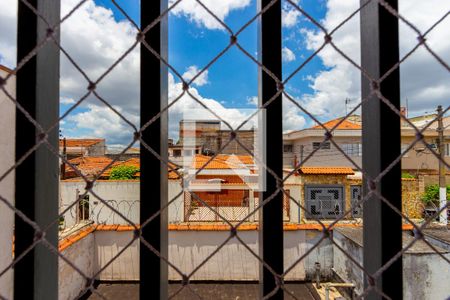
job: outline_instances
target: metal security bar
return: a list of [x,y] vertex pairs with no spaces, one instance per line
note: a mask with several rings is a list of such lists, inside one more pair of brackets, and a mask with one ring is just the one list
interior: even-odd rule
[[[137,25],[115,0],[110,1],[135,28],[136,40],[99,78],[90,78],[61,45],[59,39],[61,25],[88,1],[81,0],[64,16],[59,16],[59,1],[41,0],[19,0],[18,63],[9,75],[0,79],[0,90],[17,108],[16,162],[0,177],[0,181],[16,170],[16,204],[0,195],[0,201],[15,213],[14,256],[10,264],[0,272],[0,278],[14,267],[14,299],[58,299],[58,260],[62,260],[83,279],[84,287],[80,294],[90,292],[105,300],[93,284],[99,275],[135,242],[140,242],[140,299],[174,299],[186,290],[201,298],[192,287],[193,276],[218,253],[230,240],[235,239],[256,259],[260,267],[261,299],[282,299],[286,295],[298,299],[284,282],[291,271],[324,241],[328,241],[363,273],[365,286],[358,299],[402,299],[402,255],[417,242],[424,243],[450,267],[450,260],[424,237],[423,231],[446,207],[442,207],[430,218],[418,225],[402,212],[401,201],[400,162],[407,151],[421,142],[440,163],[450,167],[424,138],[423,131],[449,111],[448,105],[427,125],[419,129],[400,113],[399,106],[399,69],[402,63],[421,46],[449,73],[450,67],[427,43],[426,36],[450,14],[446,12],[425,31],[421,32],[398,12],[397,0],[361,0],[359,7],[332,29],[327,29],[294,1],[284,1],[323,33],[323,44],[290,74],[282,77],[281,36],[282,0],[259,0],[257,13],[234,31],[201,0],[193,2],[215,19],[229,36],[229,44],[199,71],[193,78],[187,80],[169,63],[167,55],[167,21],[169,13],[184,0],[141,1],[141,24]],[[172,198],[168,198],[167,171],[183,176],[167,157],[167,116],[169,108],[184,96],[188,96],[221,121],[230,132],[230,138],[195,174],[199,173],[231,143],[237,143],[263,167],[262,173],[266,176],[266,190],[258,196],[258,205],[252,206],[238,222],[229,218],[194,191],[183,189]],[[103,199],[93,187],[102,173],[116,163],[118,158],[112,159],[95,177],[88,177],[58,151],[57,140],[58,124],[90,96],[95,97],[135,131],[132,141],[121,154],[139,141],[141,150],[140,223],[133,222],[128,213],[121,212],[114,199]],[[283,199],[289,199],[305,215],[311,210],[293,197],[293,192],[285,187],[286,180],[292,176],[321,149],[332,145],[363,175],[363,196],[348,207],[341,205],[338,215],[329,223],[314,215],[310,218],[322,231],[315,243],[287,266],[283,258]],[[361,72],[362,81],[362,101],[330,129],[321,122],[286,91],[285,86],[325,47],[330,47]],[[59,218],[81,203],[90,194],[132,229],[133,238],[101,268],[92,274],[85,274],[81,268],[57,249],[57,226]],[[192,83],[232,47],[240,51],[259,68],[259,101],[257,111],[235,129],[189,90]],[[206,209],[228,229],[228,235],[203,261],[186,273],[170,260],[168,252],[167,208],[186,193],[194,201]],[[97,86],[113,69],[137,47],[141,50],[141,99],[140,126],[135,125],[98,93]],[[324,132],[323,140],[290,171],[282,171],[282,100],[289,102],[317,123]],[[362,264],[333,239],[333,229],[360,205],[364,205],[364,260]],[[63,55],[86,81],[87,92],[66,112],[58,117],[59,54]],[[334,139],[334,130],[360,107],[363,115],[363,166],[358,165]],[[261,110],[266,111],[264,140],[269,147],[265,150],[265,161],[258,157],[240,141],[236,132]],[[360,13],[362,63],[354,61],[333,42],[334,32]],[[58,212],[58,160],[72,168],[86,186],[75,201]],[[255,252],[240,236],[239,227],[259,213],[260,249]],[[403,57],[399,57],[398,22],[403,22],[418,35],[417,45]],[[258,59],[240,45],[241,33],[253,22],[259,22]],[[400,121],[407,123],[415,132],[415,141],[402,152],[400,148]],[[182,92],[168,103],[168,70],[183,84]],[[168,267],[181,277],[181,283],[172,294],[168,292]],[[412,226],[415,236],[402,244],[402,222]],[[17,76],[17,96],[8,92],[4,87],[12,76]],[[0,299],[7,299],[0,291]]]
[[58,258],[50,249],[57,252],[58,242],[58,225],[55,221],[58,217],[58,158],[47,146],[57,148],[58,142],[59,98],[59,48],[53,43],[40,43],[47,38],[59,43],[59,34],[52,31],[51,27],[58,23],[60,15],[59,1],[34,0],[27,3],[19,2],[18,13],[18,61],[23,61],[22,66],[16,73],[17,86],[16,149],[17,162],[15,184],[15,207],[23,216],[15,218],[15,258],[22,258],[14,267],[14,299],[57,299],[58,291]]
[[[370,276],[366,283],[366,288],[375,286],[385,295],[393,299],[402,299],[403,288],[402,256],[395,256],[402,251],[402,216],[390,208],[394,207],[401,212],[401,168],[400,161],[395,161],[400,154],[401,135],[400,130],[400,116],[395,112],[400,110],[400,76],[398,67],[381,80],[379,79],[391,69],[399,59],[399,50],[398,19],[387,11],[380,3],[363,0],[360,4],[365,7],[361,10],[361,66],[366,71],[368,76],[362,75],[362,98],[369,99],[362,104],[363,132],[363,157],[364,181],[363,190],[367,200],[364,204],[364,268],[372,275],[382,268],[385,269],[376,282]],[[371,291],[366,297],[370,299],[382,299],[382,295]],[[398,6],[397,0],[385,1],[392,9],[397,10]],[[389,106],[381,101],[382,96],[389,100]],[[382,202],[378,195],[385,198],[387,202]],[[378,196],[370,192],[377,191]],[[394,256],[396,261],[390,261]]]
[[260,221],[261,225],[259,242],[260,248],[259,255],[266,264],[260,264],[260,271],[261,296],[273,299],[283,299],[283,290],[279,288],[283,280],[278,274],[283,274],[283,255],[283,194],[280,189],[283,175],[282,164],[283,151],[282,130],[282,99],[280,82],[273,80],[273,76],[282,79],[282,60],[281,53],[282,49],[281,24],[282,5],[281,1],[275,2],[268,0],[260,0],[259,5],[259,11],[267,7],[260,19],[259,42],[260,63],[272,72],[271,76],[259,68],[259,106],[266,109],[265,139],[266,145],[272,145],[265,149],[267,167],[265,171],[266,188],[259,198],[265,202],[271,198],[270,202],[263,206],[260,212]]
[[[167,210],[160,211],[166,206],[168,200],[167,185],[167,166],[162,161],[167,161],[168,123],[168,112],[160,113],[168,104],[168,78],[167,67],[161,60],[168,60],[168,38],[167,34],[168,16],[160,14],[167,11],[167,0],[160,1],[141,1],[141,30],[137,37],[141,42],[141,83],[140,87],[141,93],[141,131],[137,134],[141,143],[141,155],[140,216],[142,226],[140,232],[143,243],[140,248],[140,299],[166,299],[168,295],[168,265],[158,255],[168,257],[168,231]],[[146,221],[157,213],[153,221],[145,225]],[[153,149],[156,155],[151,155],[146,148]],[[154,122],[148,124],[156,115],[161,115]],[[144,242],[153,248],[154,252],[144,246]],[[156,55],[149,51],[150,48]]]

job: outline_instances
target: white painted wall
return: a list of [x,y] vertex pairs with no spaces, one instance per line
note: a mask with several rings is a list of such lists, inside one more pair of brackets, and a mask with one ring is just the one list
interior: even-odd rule
[[[447,299],[450,294],[450,286],[447,279],[450,278],[450,269],[447,262],[430,248],[422,241],[417,241],[403,256],[403,289],[404,299],[419,299],[424,300]],[[334,268],[341,278],[356,285],[355,293],[360,294],[364,291],[363,271],[337,248],[334,246],[333,256],[334,258]],[[334,241],[338,244],[361,265],[363,260],[363,250],[361,244],[349,239],[337,231],[334,231]],[[441,254],[450,260],[450,253],[444,249],[438,248],[443,251]],[[404,237],[404,246],[406,244]]]
[[[257,258],[252,255],[237,239],[233,238],[203,266],[193,275],[192,280],[258,280],[259,267]],[[189,274],[217,248],[230,234],[225,231],[169,231],[169,261],[179,268],[182,273]],[[304,259],[298,262],[286,278],[290,280],[304,280],[311,277],[314,273],[314,262],[320,262],[322,267],[322,276],[327,277],[331,276],[332,258],[332,247],[329,241],[324,241]],[[133,242],[130,247],[126,250],[109,266],[101,273],[99,279],[104,280],[137,280],[139,276],[139,246],[137,242]],[[95,232],[96,240],[96,257],[98,264],[96,269],[102,268],[132,240],[133,232],[105,232],[99,231]],[[309,230],[305,231],[285,231],[285,268],[289,267],[319,240],[321,232]],[[239,231],[239,236],[254,252],[258,254],[258,231]],[[169,280],[180,280],[181,278],[178,272],[169,266]]]
[[[140,202],[139,188],[140,182],[134,181],[99,181],[94,184],[93,192],[100,198],[104,200],[130,221],[135,224],[139,224],[139,200]],[[90,214],[89,219],[98,224],[114,224],[127,225],[130,223],[120,215],[112,210],[91,193],[89,193],[89,198]],[[76,201],[78,193],[83,194],[85,190],[85,183],[82,181],[62,181],[60,184],[60,213],[66,209]],[[183,222],[184,212],[183,194],[174,200],[169,207],[169,219],[171,223]],[[64,214],[66,228],[75,225],[77,221],[77,204]],[[181,192],[180,180],[168,180],[169,188],[169,201]]]
[[[61,254],[71,262],[88,277],[93,277],[96,265],[95,262],[95,234],[91,234],[62,251]],[[59,258],[59,277],[58,300],[69,300],[76,299],[85,288],[86,282],[85,278],[81,274],[68,264],[61,258]]]
[[[15,158],[15,106],[7,97],[4,92],[0,89],[0,126],[1,130],[0,139],[0,177],[14,164]],[[0,271],[2,271],[12,262],[12,240],[14,216],[13,212],[6,206],[4,202],[0,200],[0,265]],[[14,172],[12,172],[0,182],[0,196],[10,203],[14,203]],[[13,295],[13,272],[12,270],[0,277],[0,295],[6,298],[11,299]],[[10,94],[15,95],[15,77],[11,77],[6,84],[6,89]],[[0,68],[0,76],[4,78],[8,74]]]

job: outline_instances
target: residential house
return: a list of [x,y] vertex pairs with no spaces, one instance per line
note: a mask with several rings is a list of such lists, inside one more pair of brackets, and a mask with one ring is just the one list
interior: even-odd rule
[[60,154],[65,153],[68,159],[84,156],[105,156],[106,150],[105,139],[101,139],[95,138],[97,139],[60,139],[59,144],[59,148]]
[[[329,141],[324,141],[326,133],[322,126],[318,125],[308,128],[291,132],[284,134],[284,153],[283,158],[284,166],[288,168],[292,168],[302,162],[304,166],[317,166],[321,167],[326,166],[331,167],[335,166],[357,168],[362,166],[362,123],[359,116],[353,115],[346,119],[339,118],[324,123],[323,126],[329,130],[333,129],[333,142]],[[409,119],[410,122],[423,132],[424,140],[431,146],[427,147],[421,142],[416,143],[409,150],[408,147],[416,140],[416,130],[408,123],[403,120],[401,128],[401,150],[404,151],[408,150],[402,158],[402,169],[413,174],[437,174],[438,168],[438,160],[432,151],[438,151],[437,142],[438,134],[436,121],[432,122],[436,117],[436,115],[429,115]],[[450,164],[450,117],[443,117],[444,128],[445,160]],[[336,143],[342,150],[342,152],[333,144]],[[344,153],[348,156],[351,160],[345,157]]]
[[[223,154],[245,155],[249,155],[248,150],[254,152],[255,135],[256,131],[253,129],[244,129],[236,131],[236,139],[230,141],[232,134],[231,130],[221,128],[221,122],[217,120],[180,120],[179,131],[179,141],[175,144],[169,143],[169,157],[175,162],[181,162],[183,157],[192,156],[199,154],[212,155],[219,152]],[[236,140],[237,138],[244,146],[243,148]]]

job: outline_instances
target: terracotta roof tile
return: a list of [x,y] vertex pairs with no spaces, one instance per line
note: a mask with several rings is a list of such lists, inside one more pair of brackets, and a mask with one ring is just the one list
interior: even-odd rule
[[204,169],[244,169],[249,167],[245,165],[254,165],[253,158],[250,156],[243,156],[227,155],[221,154],[217,156],[210,162],[211,157],[202,155],[196,155],[193,160],[193,165],[192,163],[193,168],[198,169],[204,167]]
[[353,175],[355,172],[349,167],[301,167],[299,171],[299,173],[307,175]]
[[8,73],[13,73],[13,71],[9,68],[5,66],[0,64],[0,70],[2,70]]
[[[354,123],[346,119],[339,124],[336,129],[343,130],[351,130],[351,129],[355,130],[360,129],[362,128],[360,124]],[[331,129],[342,120],[342,118],[338,118],[338,119],[331,120],[323,124],[327,129]],[[323,127],[319,125],[315,125],[317,126],[312,127],[312,129],[323,129]]]
[[[105,141],[104,139],[66,139],[66,147],[88,147]],[[59,141],[59,146],[63,148],[64,142],[61,138]]]
[[[87,156],[85,157],[80,157],[69,160],[69,162],[76,166],[76,167],[82,174],[87,176],[92,175],[96,176],[97,175],[112,162],[112,159],[105,157],[93,157]],[[140,158],[132,158],[125,161],[121,161],[115,162],[107,169],[101,174],[101,178],[109,178],[112,168],[117,166],[124,165],[134,166],[140,169]],[[178,179],[179,177],[177,173],[172,170],[173,169],[177,170],[179,168],[174,164],[170,163],[171,168],[168,168],[168,175],[169,179]],[[74,171],[70,165],[66,165],[66,178],[78,177],[78,174]],[[140,177],[140,171],[135,174],[136,177]]]

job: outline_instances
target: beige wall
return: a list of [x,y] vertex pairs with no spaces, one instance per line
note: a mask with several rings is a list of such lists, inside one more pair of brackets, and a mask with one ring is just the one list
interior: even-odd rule
[[[14,164],[15,158],[15,106],[7,97],[4,92],[0,89],[0,127],[2,131],[0,135],[0,177]],[[10,264],[12,260],[12,240],[14,216],[11,210],[1,200],[0,203],[0,237],[0,270],[2,271],[6,266]],[[14,203],[14,172],[12,172],[0,182],[0,196],[10,203]],[[12,298],[13,292],[13,271],[9,271],[0,278],[0,295],[8,299]],[[15,95],[15,77],[11,77],[6,84],[6,90],[13,95]],[[0,76],[4,77],[8,74],[0,69]]]
[[[284,153],[284,159],[283,159],[285,167],[292,167],[294,162],[294,155],[297,155],[297,164],[300,163],[301,153],[301,146],[303,146],[304,152],[303,157],[306,161],[304,166],[346,166],[355,168],[353,164],[332,144],[330,142],[330,149],[321,149],[316,152],[307,160],[306,159],[309,154],[313,151],[313,142],[322,142],[324,138],[322,137],[307,137],[289,142],[285,141],[285,144],[293,144],[293,153]],[[344,144],[353,144],[360,143],[360,137],[341,137],[337,136],[332,139],[339,145]],[[355,163],[360,166],[362,165],[361,156],[350,156]]]
[[[412,149],[407,152],[407,155],[402,158],[402,169],[410,170],[412,172],[416,170],[424,169],[433,170],[438,170],[439,166],[439,160],[430,150],[426,149],[423,143],[419,142],[414,145]],[[414,139],[413,137],[402,137],[402,145],[409,145],[413,143]],[[426,142],[430,144],[436,144],[436,137],[428,137],[430,138],[425,138]],[[445,161],[450,165],[450,157],[445,155]],[[437,152],[439,149],[433,149]],[[447,167],[447,172],[449,171]]]
[[[430,150],[421,151],[425,146],[419,141],[402,159],[402,169],[407,170],[428,169],[437,170],[439,162],[435,155],[432,154]],[[305,162],[304,166],[346,166],[356,168],[332,143],[329,150],[323,149],[319,150],[309,159]],[[286,141],[284,143],[293,145],[293,153],[284,153],[283,159],[285,167],[293,167],[294,155],[297,155],[297,163],[300,163],[300,151],[302,144],[304,147],[304,160],[312,152],[312,142],[322,142],[324,137],[304,137],[296,140]],[[333,139],[338,145],[357,143],[361,143],[361,138],[357,136],[352,137],[334,136]],[[434,131],[427,132],[430,136],[425,138],[426,142],[430,144],[436,143],[437,136]],[[412,144],[415,138],[414,136],[405,136],[402,137],[402,145],[408,145]],[[350,156],[358,166],[362,166],[362,156]],[[448,129],[444,134],[447,138],[447,144],[450,134]],[[450,156],[445,156],[446,162],[450,164]]]

